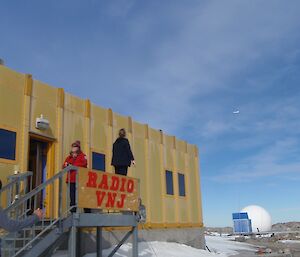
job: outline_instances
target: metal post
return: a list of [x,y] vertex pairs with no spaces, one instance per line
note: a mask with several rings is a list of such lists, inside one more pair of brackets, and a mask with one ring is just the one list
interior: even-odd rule
[[[79,249],[78,248],[76,245],[77,241],[77,228],[73,225],[71,228],[71,234],[70,236],[71,246],[69,241],[69,257],[76,257],[76,254]],[[76,187],[75,196],[75,201],[76,211],[76,215],[78,215],[79,211],[78,204],[78,170],[79,169],[75,168],[76,172],[76,178],[75,189]],[[73,217],[74,219],[74,215],[73,213]],[[75,217],[77,218],[77,216]],[[80,246],[79,247],[80,249]]]
[[81,251],[82,253],[81,249],[82,243],[81,245],[82,239],[82,228],[78,227],[77,229],[76,242],[76,256],[81,256]]
[[97,257],[102,257],[102,227],[97,227],[96,241],[97,253]]
[[79,180],[78,168],[76,166],[76,178],[75,189],[76,187],[75,192],[75,201],[76,209],[76,213],[79,213],[78,202],[78,194],[79,196],[78,192],[79,184],[78,186]]
[[[67,183],[66,194],[65,200],[66,202],[65,201],[66,206],[65,204],[67,211],[70,207],[70,182]],[[69,174],[66,176],[70,176],[70,172],[68,170],[67,174]]]
[[62,209],[62,201],[63,191],[62,193],[63,187],[63,177],[61,177],[63,176],[59,177],[59,189],[58,187],[59,193],[58,205],[58,210],[59,226],[60,232],[62,232],[62,217],[63,219],[62,214],[63,210]]
[[136,223],[136,226],[133,227],[132,240],[133,240],[132,245],[132,257],[138,257],[138,228]]
[[[125,236],[124,236],[122,240],[121,239],[117,246],[115,246],[115,247],[112,251],[108,256],[109,257],[113,257],[114,255],[118,250],[125,242],[130,236],[133,232],[133,228],[131,231],[127,232]],[[139,256],[134,256],[137,257]]]
[[70,229],[69,239],[68,246],[68,256],[71,257],[76,257],[76,227],[74,226],[73,225]]

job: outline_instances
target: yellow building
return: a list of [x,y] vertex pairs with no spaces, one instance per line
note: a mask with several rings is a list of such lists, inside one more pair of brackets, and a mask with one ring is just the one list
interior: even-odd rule
[[[92,103],[88,100],[82,99],[65,92],[62,88],[56,88],[34,79],[29,74],[21,74],[0,64],[0,177],[3,181],[16,170],[23,171],[32,170],[34,174],[34,186],[38,185],[61,169],[62,163],[69,152],[71,143],[80,139],[83,151],[87,154],[89,168],[110,172],[114,172],[110,164],[111,160],[112,145],[120,128],[125,128],[136,160],[136,166],[129,169],[129,176],[140,178],[140,194],[147,211],[147,217],[146,228],[203,228],[201,198],[199,176],[199,160],[197,147],[186,142],[165,134],[161,131],[152,128],[145,124],[138,123],[131,118],[115,113],[110,109],[103,108]],[[37,128],[36,120],[42,116],[49,121],[49,129]]]

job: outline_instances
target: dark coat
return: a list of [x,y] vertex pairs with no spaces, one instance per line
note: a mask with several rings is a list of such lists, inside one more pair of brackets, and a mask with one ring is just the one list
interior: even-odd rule
[[132,161],[134,160],[134,156],[133,156],[129,142],[127,138],[120,138],[120,137],[114,142],[113,147],[113,153],[112,160],[111,164],[114,166],[130,166]]

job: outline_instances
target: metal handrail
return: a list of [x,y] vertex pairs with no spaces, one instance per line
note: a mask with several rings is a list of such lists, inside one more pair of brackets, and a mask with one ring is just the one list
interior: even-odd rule
[[52,177],[35,188],[22,197],[12,204],[5,209],[4,211],[7,212],[28,200],[38,193],[45,189],[46,186],[54,182],[54,180],[63,176],[68,172],[72,170],[76,170],[77,172],[78,168],[75,166],[68,166],[61,171],[56,174]]
[[[47,218],[42,218],[37,227],[29,228],[21,230],[12,237],[9,235],[2,240],[3,257],[35,256],[39,256],[49,248],[54,242],[58,242],[64,236],[67,229],[71,228],[69,243],[69,254],[75,257],[76,248],[75,250],[76,226],[84,227],[86,223],[79,224],[81,218],[78,206],[78,196],[79,192],[78,188],[79,184],[78,168],[74,166],[69,166],[64,169],[55,174],[55,175],[32,190],[13,203],[4,210],[8,215],[10,214],[18,219],[22,218],[26,215],[27,211],[36,209],[37,205],[44,207],[48,200],[54,200],[54,197],[50,197],[52,193],[55,197],[58,209],[54,211],[50,210],[51,212]],[[133,256],[137,256],[138,249],[137,248],[137,220],[135,215],[133,220],[127,224],[128,221],[124,215],[118,215],[127,225],[132,226],[132,230],[128,232],[109,256],[112,256],[117,250],[127,239],[131,234],[133,238]],[[67,191],[63,190],[63,179],[66,174],[74,170],[76,171],[76,184],[75,205],[70,207],[68,203],[68,198],[70,191],[70,183],[67,183]],[[99,227],[100,220],[96,219],[92,219],[91,225],[97,227],[97,239],[98,245],[101,239]],[[75,206],[76,214],[67,216],[67,213],[71,211]],[[63,207],[64,193],[66,193],[66,205]],[[101,252],[100,247],[97,251],[97,254]],[[58,200],[56,197],[58,188]],[[106,219],[112,222],[110,217]],[[134,212],[130,214],[136,215]],[[120,220],[118,224],[122,224]],[[109,223],[115,225],[117,223]],[[45,193],[48,193],[47,198]]]
[[32,178],[33,172],[29,171],[25,172],[24,172],[8,176],[7,179],[8,179],[8,183],[1,188],[0,193],[0,202],[1,202],[3,194],[6,193],[6,207],[10,205],[15,199],[22,192],[18,191],[20,190],[20,186],[22,182],[25,182],[25,185],[23,189],[25,194],[26,193],[32,188],[28,188],[28,178],[30,178],[30,182],[29,186],[33,185],[32,184]]
[[[61,233],[62,231],[62,221],[66,215],[74,206],[69,207],[63,211],[63,206],[62,208],[63,200],[62,190],[63,186],[63,176],[73,170],[78,171],[78,167],[72,166],[68,166],[54,175],[54,176],[50,178],[26,194],[22,196],[6,208],[4,211],[9,217],[9,213],[13,215],[15,219],[23,218],[32,207],[32,203],[34,205],[33,209],[36,209],[36,206],[39,201],[40,194],[42,195],[46,191],[48,187],[55,186],[57,181],[59,182],[58,186],[59,190],[58,209],[57,218],[50,218],[50,223],[45,224],[45,220],[44,218],[40,221],[41,225],[37,228],[33,227],[29,230],[30,234],[29,239],[24,230],[20,232],[23,233],[23,244],[16,250],[16,241],[19,238],[15,238],[12,242],[14,247],[11,255],[9,252],[9,256],[19,256],[23,251],[28,249],[36,241],[43,236],[46,232],[50,230],[56,225]],[[5,238],[3,238],[3,242],[11,242],[11,240],[5,241]],[[68,202],[68,194],[65,201]],[[70,190],[69,186],[67,191]],[[15,183],[18,180],[14,180]],[[78,176],[75,177],[78,179]],[[68,203],[65,204],[68,206]]]
[[31,171],[24,171],[26,172],[21,172],[11,175],[7,177],[9,181],[10,180],[16,178],[22,179],[20,178],[28,177],[28,175],[33,175],[33,172]]
[[13,175],[8,176],[8,180],[12,180],[4,186],[2,188],[0,191],[0,194],[7,190],[7,189],[11,187],[18,181],[20,181],[24,179],[24,178],[28,179],[27,178],[33,175],[33,172],[29,171],[25,172],[24,172]]

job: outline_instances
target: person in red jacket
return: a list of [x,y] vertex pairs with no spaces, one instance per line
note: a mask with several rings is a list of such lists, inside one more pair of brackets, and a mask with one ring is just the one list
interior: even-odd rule
[[[76,140],[71,146],[72,147],[69,155],[66,159],[63,165],[63,169],[64,168],[70,165],[80,167],[87,167],[87,158],[85,154],[81,151],[80,140]],[[76,170],[72,170],[67,174],[66,183],[69,183],[70,187],[70,206],[75,206],[76,204]],[[76,207],[75,207],[70,210],[72,212],[76,212]],[[89,212],[89,210],[85,209],[86,212]]]

